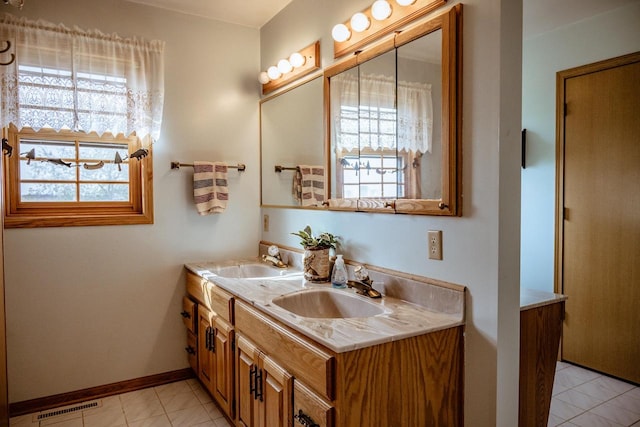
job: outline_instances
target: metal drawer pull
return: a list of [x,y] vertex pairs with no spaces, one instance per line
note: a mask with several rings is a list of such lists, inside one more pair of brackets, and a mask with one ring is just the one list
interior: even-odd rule
[[256,382],[255,391],[255,399],[260,399],[258,400],[263,401],[262,382],[262,370],[260,370],[256,368],[255,378]]
[[194,355],[196,354],[196,351],[192,348],[194,347],[189,346],[187,347],[185,347],[185,351],[189,354]]
[[250,393],[253,397],[255,401],[256,398],[256,387],[255,378],[257,371],[257,366],[253,365],[250,368],[250,374],[249,381],[250,389]]
[[294,420],[295,418],[298,422],[298,423],[306,427],[320,427],[311,417],[307,415],[300,409],[298,413],[299,414],[294,415]]
[[190,319],[191,318],[191,314],[190,313],[186,311],[183,311],[179,314],[181,314],[181,316],[187,319]]

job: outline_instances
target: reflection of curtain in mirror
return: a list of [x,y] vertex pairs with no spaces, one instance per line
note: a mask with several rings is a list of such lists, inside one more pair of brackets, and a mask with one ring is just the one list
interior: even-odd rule
[[398,113],[398,151],[412,151],[420,153],[431,152],[432,144],[433,120],[433,112],[431,88],[431,84],[408,82],[402,81],[398,83],[398,92],[397,103]]
[[421,176],[421,167],[422,153],[411,150],[408,153],[406,165],[407,165],[405,173],[406,184],[405,189],[405,198],[410,199],[422,199]]

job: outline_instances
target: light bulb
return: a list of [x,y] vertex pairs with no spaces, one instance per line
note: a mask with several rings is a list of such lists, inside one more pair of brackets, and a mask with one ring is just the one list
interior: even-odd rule
[[301,66],[305,64],[306,60],[305,56],[301,55],[299,52],[295,52],[289,57],[289,61],[291,65],[295,68],[301,67]]
[[416,0],[396,0],[397,3],[402,6],[407,6],[412,4],[415,3]]
[[343,24],[338,24],[333,27],[332,31],[332,35],[333,39],[337,42],[343,42],[347,40],[351,37],[351,33],[347,26]]
[[386,0],[378,0],[373,3],[371,10],[372,15],[375,20],[381,21],[389,17],[392,11],[391,6]]
[[267,72],[263,71],[259,74],[259,75],[258,79],[261,84],[267,84],[270,80],[269,76],[268,76]]
[[282,59],[278,62],[277,66],[278,70],[283,74],[290,72],[293,68],[290,62],[286,59]]
[[351,17],[350,23],[351,27],[354,31],[359,32],[365,31],[369,27],[370,23],[369,19],[364,13],[358,12]]
[[267,73],[268,76],[271,80],[275,80],[281,77],[282,74],[276,66],[272,66],[268,68]]

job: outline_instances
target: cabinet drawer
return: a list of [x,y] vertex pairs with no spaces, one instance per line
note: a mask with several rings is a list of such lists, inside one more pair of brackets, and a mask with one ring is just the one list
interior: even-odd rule
[[233,307],[234,297],[229,293],[213,283],[209,282],[208,287],[210,309],[220,317],[233,325]]
[[184,296],[183,299],[183,310],[181,314],[183,318],[183,322],[188,331],[195,334],[197,329],[195,328],[196,322],[196,303],[188,297]]
[[335,357],[310,344],[287,329],[243,302],[237,301],[235,305],[235,327],[255,343],[258,348],[271,357],[288,370],[294,377],[302,379],[306,384],[311,384],[313,389],[330,400],[334,400],[335,390]]
[[293,405],[294,423],[295,426],[305,426],[316,425],[320,427],[334,427],[334,407],[329,404],[297,380],[294,380],[294,401]]
[[187,293],[193,297],[198,303],[208,306],[208,304],[205,298],[205,293],[207,286],[207,280],[202,278],[194,273],[187,271],[186,276],[186,281]]
[[186,278],[187,293],[199,303],[206,307],[228,322],[233,324],[233,304],[234,298],[231,294],[219,287],[215,284],[193,273],[187,271]]

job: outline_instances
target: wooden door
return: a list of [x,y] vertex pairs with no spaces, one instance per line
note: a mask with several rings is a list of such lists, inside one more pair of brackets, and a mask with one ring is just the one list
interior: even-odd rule
[[558,112],[566,111],[558,120],[558,237],[557,288],[568,296],[563,332],[562,359],[640,384],[640,311],[637,306],[640,301],[640,52],[558,73]]
[[234,397],[234,378],[233,373],[234,365],[233,358],[232,341],[234,338],[234,330],[232,326],[221,318],[217,316],[214,322],[215,332],[214,343],[215,341],[214,364],[213,369],[215,370],[214,379],[214,395],[216,400],[225,413],[232,419],[234,418],[232,401]]
[[236,411],[237,415],[236,422],[237,426],[242,427],[253,427],[257,426],[257,404],[254,395],[253,389],[255,386],[254,376],[257,369],[257,363],[254,362],[257,357],[257,350],[255,346],[247,340],[238,335],[237,339],[236,362],[236,376],[237,406]]
[[205,307],[198,304],[198,376],[208,390],[211,392],[214,386],[213,367],[214,360],[211,342],[214,335],[212,321],[212,313]]
[[271,359],[265,355],[261,355],[261,360],[262,392],[263,400],[260,405],[260,427],[290,427],[292,424],[292,389],[293,379],[291,375]]

